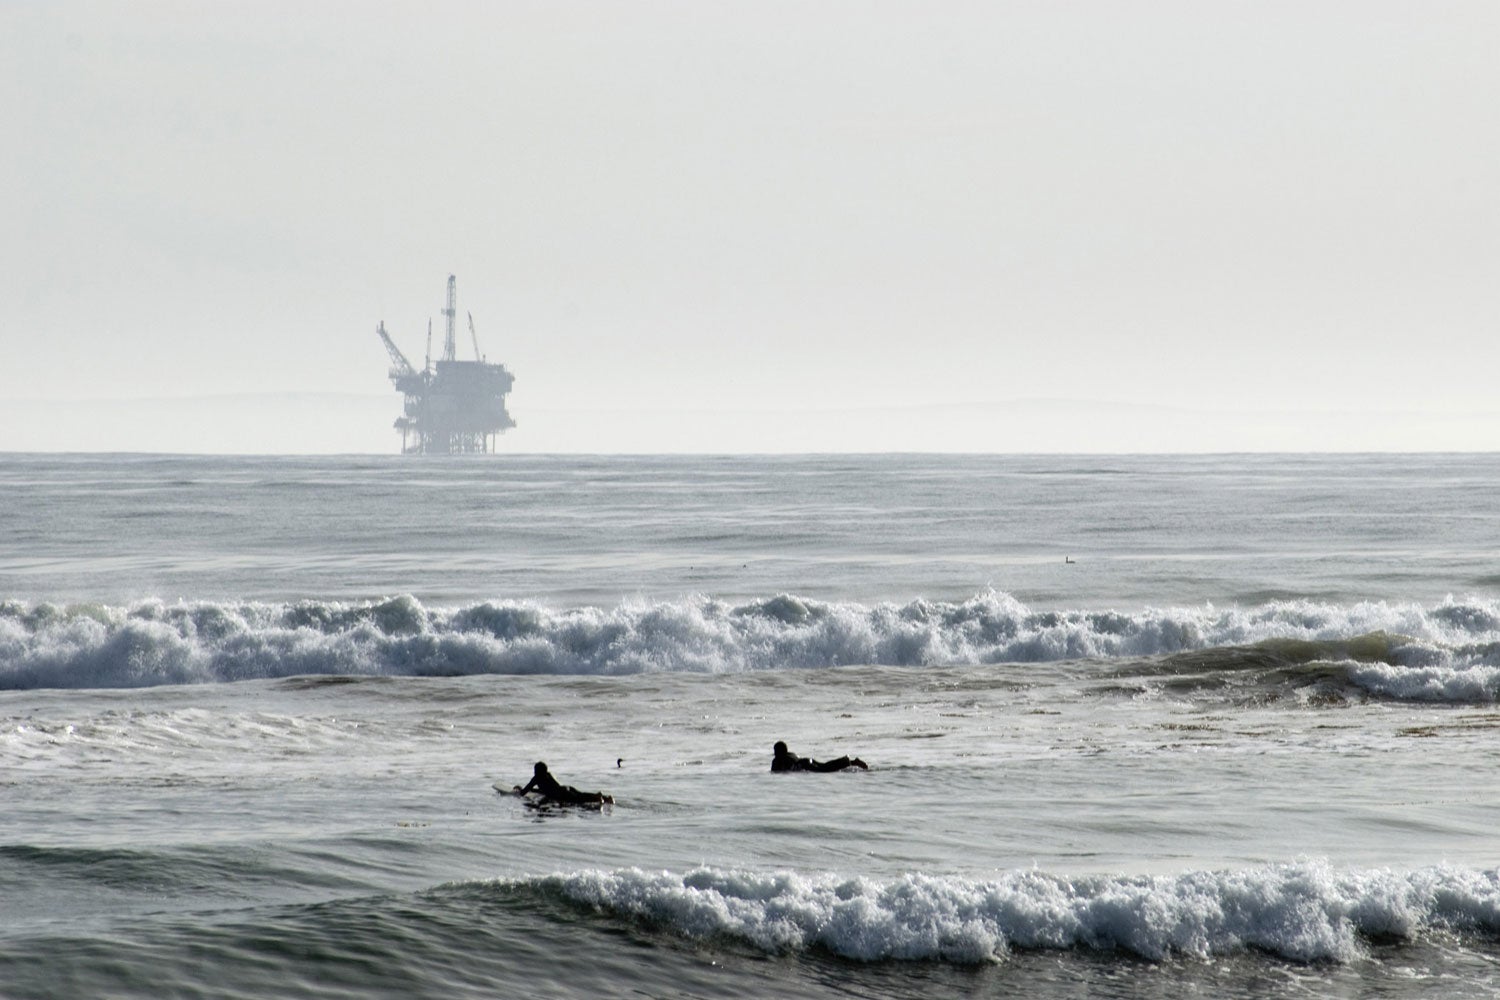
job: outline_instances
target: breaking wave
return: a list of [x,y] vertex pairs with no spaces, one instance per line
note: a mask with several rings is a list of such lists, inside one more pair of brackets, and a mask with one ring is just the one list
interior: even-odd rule
[[1493,701],[1500,697],[1500,607],[1483,600],[1448,601],[1436,606],[1373,602],[1345,606],[1302,601],[1274,602],[1254,607],[1037,612],[1004,593],[990,591],[961,602],[858,603],[817,601],[784,594],[738,606],[708,597],[555,610],[530,602],[487,602],[459,608],[427,608],[409,595],[371,603],[142,602],[129,606],[0,603],[0,689],[130,687],[319,675],[451,676],[473,674],[629,674],[657,671],[724,672],[851,665],[934,666],[1192,656],[1227,648],[1246,648],[1243,664],[1346,660],[1349,682],[1378,696],[1437,701]]
[[1500,873],[1448,867],[1403,872],[1390,870],[1339,871],[1319,861],[1235,871],[1189,872],[1173,876],[1097,876],[1069,878],[1034,870],[1009,873],[988,881],[912,874],[892,881],[706,868],[684,874],[633,869],[559,874],[510,885],[698,940],[730,939],[773,954],[818,949],[857,961],[934,960],[973,964],[1002,960],[1011,950],[1074,949],[1118,950],[1156,961],[1181,956],[1208,958],[1254,949],[1299,962],[1351,962],[1367,954],[1368,942],[1413,940],[1433,930],[1492,935],[1500,926]]

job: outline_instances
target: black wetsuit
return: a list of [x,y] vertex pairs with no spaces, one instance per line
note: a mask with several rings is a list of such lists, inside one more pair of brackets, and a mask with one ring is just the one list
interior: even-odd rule
[[584,793],[571,786],[562,785],[555,780],[549,771],[543,771],[535,774],[531,780],[519,793],[523,796],[533,790],[537,791],[544,801],[551,801],[563,803],[578,804],[604,802],[605,796],[601,793]]
[[842,770],[854,764],[850,757],[845,756],[826,762],[819,762],[810,758],[798,757],[788,751],[775,753],[772,760],[771,771],[777,773],[801,771],[822,772],[830,772]]

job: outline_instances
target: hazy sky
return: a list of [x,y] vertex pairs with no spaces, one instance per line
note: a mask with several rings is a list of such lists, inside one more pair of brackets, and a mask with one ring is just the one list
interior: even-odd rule
[[800,2],[96,3],[0,1],[0,450],[395,451],[398,402],[374,328],[381,319],[415,361],[452,272],[489,360],[504,360],[517,377],[503,450],[1128,450],[1500,448],[1500,3],[1386,2]]

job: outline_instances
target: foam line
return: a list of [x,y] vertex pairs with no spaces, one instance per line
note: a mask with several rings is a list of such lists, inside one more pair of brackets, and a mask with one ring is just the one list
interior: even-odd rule
[[970,964],[1002,960],[1011,949],[1117,949],[1155,961],[1183,955],[1204,958],[1255,949],[1297,961],[1352,962],[1366,954],[1368,939],[1415,939],[1433,930],[1491,935],[1500,925],[1500,880],[1495,872],[1442,867],[1403,873],[1389,870],[1337,871],[1322,862],[1303,863],[1223,872],[1189,872],[1175,876],[1066,878],[1038,871],[1013,872],[988,881],[912,874],[889,882],[824,874],[764,873],[705,868],[684,874],[633,869],[552,875],[529,883],[534,890],[696,939],[731,938],[775,954],[819,948],[858,961],[933,960]]
[[908,666],[997,664],[1160,656],[1259,643],[1271,654],[1299,662],[1310,658],[1384,665],[1352,673],[1350,682],[1387,697],[1494,701],[1500,691],[1500,607],[1476,598],[1430,606],[1374,602],[1343,606],[1308,602],[1275,602],[1247,609],[1202,607],[1113,611],[1033,611],[1005,593],[990,591],[961,602],[882,603],[821,602],[783,594],[739,605],[704,597],[556,610],[525,601],[486,602],[458,608],[427,608],[409,596],[362,604],[308,601],[287,604],[145,601],[129,606],[0,604],[0,688],[144,686],[312,675],[627,674],[657,671],[724,672],[869,664]]

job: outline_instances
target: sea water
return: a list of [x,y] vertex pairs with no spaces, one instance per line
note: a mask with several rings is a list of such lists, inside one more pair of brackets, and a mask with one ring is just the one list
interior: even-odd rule
[[[1262,996],[1491,996],[1500,993],[1500,749],[1500,456],[973,456],[286,458],[7,455],[0,470],[0,997],[219,997]],[[566,783],[614,795],[602,811],[539,809],[493,791],[526,781],[540,758]],[[859,755],[869,771],[771,775],[770,744],[780,738],[803,756]]]

